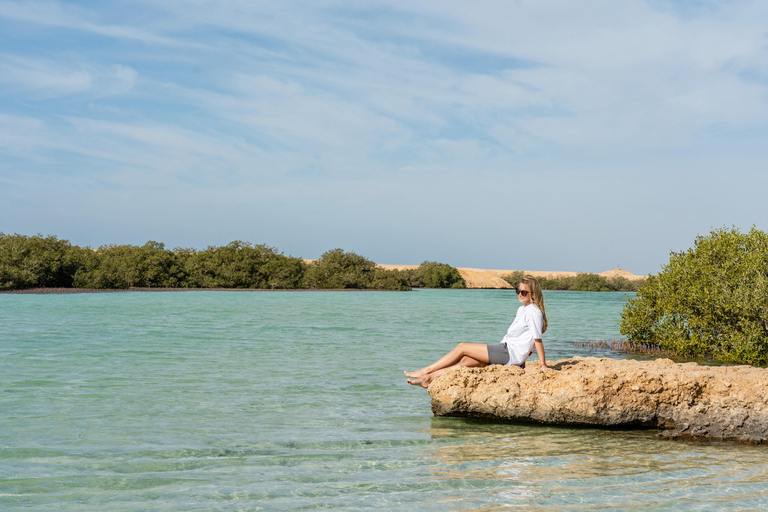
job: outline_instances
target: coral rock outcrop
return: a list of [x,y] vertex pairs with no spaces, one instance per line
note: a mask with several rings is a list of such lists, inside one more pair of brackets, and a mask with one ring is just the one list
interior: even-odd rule
[[577,357],[548,364],[552,370],[542,373],[537,365],[528,365],[527,369],[495,365],[482,368],[459,367],[449,371],[431,383],[428,389],[432,402],[433,413],[437,416],[483,417],[523,422],[535,422],[547,424],[660,429],[661,437],[728,440],[752,443],[768,443],[768,369],[745,366],[704,366],[693,363],[678,364],[668,359],[645,361]]

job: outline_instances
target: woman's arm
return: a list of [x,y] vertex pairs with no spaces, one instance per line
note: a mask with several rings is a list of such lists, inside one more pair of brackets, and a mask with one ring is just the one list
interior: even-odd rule
[[546,360],[543,343],[543,339],[534,339],[535,346],[540,363],[540,369],[545,372],[548,368],[546,365]]

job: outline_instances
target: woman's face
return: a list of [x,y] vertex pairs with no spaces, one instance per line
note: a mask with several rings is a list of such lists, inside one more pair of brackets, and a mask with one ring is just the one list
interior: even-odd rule
[[518,298],[520,302],[526,306],[532,303],[532,296],[530,292],[530,286],[524,283],[520,283],[517,288]]

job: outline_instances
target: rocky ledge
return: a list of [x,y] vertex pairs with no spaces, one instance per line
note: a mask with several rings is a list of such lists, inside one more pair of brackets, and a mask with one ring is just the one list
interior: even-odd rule
[[745,366],[715,367],[689,363],[677,364],[668,359],[641,361],[578,357],[549,364],[551,371],[541,372],[537,365],[529,364],[527,369],[494,365],[483,368],[459,367],[449,371],[431,383],[428,389],[432,402],[432,410],[436,416],[482,417],[524,422],[566,425],[661,429],[661,437],[728,440],[752,443],[768,443],[768,369]]

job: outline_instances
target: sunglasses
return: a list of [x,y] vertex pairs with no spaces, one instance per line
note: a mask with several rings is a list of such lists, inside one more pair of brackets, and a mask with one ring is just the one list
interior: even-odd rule
[[523,290],[515,289],[515,292],[519,295],[523,295],[521,296],[526,297],[530,292],[527,290]]

